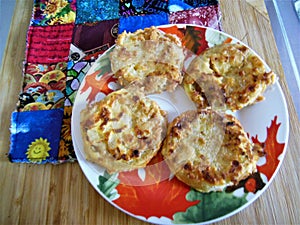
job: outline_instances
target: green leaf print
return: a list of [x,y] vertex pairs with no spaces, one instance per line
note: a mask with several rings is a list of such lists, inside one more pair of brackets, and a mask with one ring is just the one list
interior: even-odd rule
[[95,71],[101,70],[100,71],[100,72],[98,76],[102,76],[104,74],[108,72],[111,72],[111,63],[109,57],[109,55],[112,50],[111,48],[110,50],[109,50],[99,57],[101,58],[99,59],[94,63],[96,63],[95,67]]
[[105,171],[104,174],[99,176],[98,181],[99,179],[99,183],[97,186],[100,191],[108,198],[111,200],[114,200],[118,195],[117,191],[115,188],[119,183],[120,182],[118,178],[117,179],[118,174],[116,173],[111,175],[106,172],[108,171]]
[[220,192],[216,192],[204,193],[198,192],[192,189],[186,196],[187,200],[191,201],[200,200],[198,204],[189,208],[184,212],[179,212],[173,215],[174,223],[196,223],[208,221],[225,215],[229,213],[243,205],[247,202],[245,193],[242,197],[235,197],[232,193]]

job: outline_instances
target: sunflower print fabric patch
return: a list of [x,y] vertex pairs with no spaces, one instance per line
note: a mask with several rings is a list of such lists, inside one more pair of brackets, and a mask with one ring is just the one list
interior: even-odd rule
[[76,9],[76,5],[75,0],[35,0],[34,3],[33,14],[32,18],[31,23],[34,26],[40,26],[57,25],[73,23],[75,22],[76,12],[75,14]]
[[62,121],[61,134],[59,146],[58,159],[58,160],[60,163],[68,161],[68,162],[75,161],[76,161],[75,151],[74,150],[72,142],[71,129],[71,120],[72,110],[72,106],[65,106],[64,111],[63,119]]
[[60,134],[62,125],[63,113],[64,115],[63,109],[55,109],[51,110],[41,110],[25,112],[13,112],[11,119],[11,143],[9,155],[10,162],[37,163],[41,164],[49,162],[54,163],[58,163],[59,146]]

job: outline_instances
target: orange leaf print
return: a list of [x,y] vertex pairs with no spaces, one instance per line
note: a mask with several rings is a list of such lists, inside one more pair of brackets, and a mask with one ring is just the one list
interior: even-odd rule
[[111,82],[115,82],[116,81],[116,77],[115,79],[112,74],[108,73],[103,74],[99,79],[99,73],[100,75],[101,71],[97,71],[87,76],[86,75],[84,87],[82,88],[81,93],[85,92],[86,91],[90,88],[91,88],[91,91],[87,99],[87,100],[89,103],[95,100],[96,95],[100,92],[102,92],[106,95],[114,91],[107,85]]
[[180,38],[182,40],[184,36],[184,33],[181,31],[180,30],[177,26],[173,25],[175,26],[163,27],[165,28],[158,28],[161,30],[166,33],[173,34]]
[[[277,140],[277,136],[278,130],[281,124],[282,123],[277,123],[277,116],[275,116],[273,121],[272,119],[271,124],[271,125],[267,130],[267,137],[264,143],[264,150],[266,154],[266,162],[265,164],[261,166],[257,166],[258,171],[262,173],[267,176],[267,177],[269,181],[275,171],[279,163],[280,162],[278,158],[282,153],[284,149],[285,143],[279,143]],[[257,137],[253,138],[252,139],[254,143],[259,143],[259,142]]]
[[233,38],[228,38],[230,37],[226,38],[226,40],[222,43],[226,44],[227,43],[231,43],[232,39]]
[[138,175],[138,171],[136,170],[128,172],[123,172],[119,174],[120,183],[116,188],[121,197],[113,201],[122,208],[126,209],[128,212],[148,218],[152,216],[161,217],[163,216],[172,219],[173,214],[177,212],[184,211],[189,207],[199,203],[199,201],[195,201],[191,202],[186,200],[186,194],[190,191],[190,187],[184,184],[175,178],[170,180],[164,176],[170,177],[170,172],[166,165],[162,160],[160,162],[161,156],[159,155],[145,169],[145,178],[143,181]]

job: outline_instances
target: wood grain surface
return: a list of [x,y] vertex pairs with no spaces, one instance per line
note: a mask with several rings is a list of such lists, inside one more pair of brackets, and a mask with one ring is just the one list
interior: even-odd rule
[[[1,130],[0,141],[0,224],[89,224],[112,225],[143,225],[148,224],[125,214],[112,206],[99,195],[88,182],[77,163],[69,163],[56,165],[11,164],[7,158],[10,142],[10,134],[9,130],[11,113],[15,108],[18,94],[21,89],[22,77],[22,65],[25,55],[26,34],[32,10],[32,1],[17,0],[16,6],[2,63],[0,81],[1,86],[0,105],[1,120],[0,125]],[[252,204],[233,216],[219,222],[217,224],[300,224],[300,215],[299,211],[300,201],[299,175],[300,169],[300,125],[287,85],[274,39],[268,15],[263,0],[220,0],[222,15],[223,30],[241,40],[256,51],[280,77],[280,82],[287,101],[290,118],[290,130],[287,154],[277,175],[266,191]]]

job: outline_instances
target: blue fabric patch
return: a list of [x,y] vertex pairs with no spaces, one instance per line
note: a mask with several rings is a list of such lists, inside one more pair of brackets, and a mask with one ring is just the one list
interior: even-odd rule
[[78,24],[86,23],[87,22],[91,23],[101,21],[114,19],[118,19],[119,17],[119,0],[77,0],[76,5],[77,3],[76,18],[75,23]]
[[62,120],[64,112],[63,109],[53,109],[51,110],[43,110],[19,112],[13,112],[11,118],[11,142],[9,154],[9,158],[11,162],[36,163],[41,164],[49,162],[53,163],[57,163],[61,129],[62,124]]
[[122,16],[135,16],[149,14],[158,14],[162,12],[168,13],[168,1],[170,0],[122,0],[120,1],[119,10],[119,15]]
[[121,17],[119,23],[119,33],[121,33],[125,31],[130,32],[134,32],[139,29],[143,29],[148,27],[161,25],[168,24],[169,22],[169,15],[166,13],[161,13],[157,14],[154,14],[139,16]]
[[182,0],[169,0],[169,4],[168,8],[170,12],[182,11],[183,10],[192,9],[193,7],[191,5],[187,4]]
[[218,4],[218,0],[183,0],[183,2],[184,2],[191,6],[195,8],[196,7],[200,7],[205,6],[214,5]]

